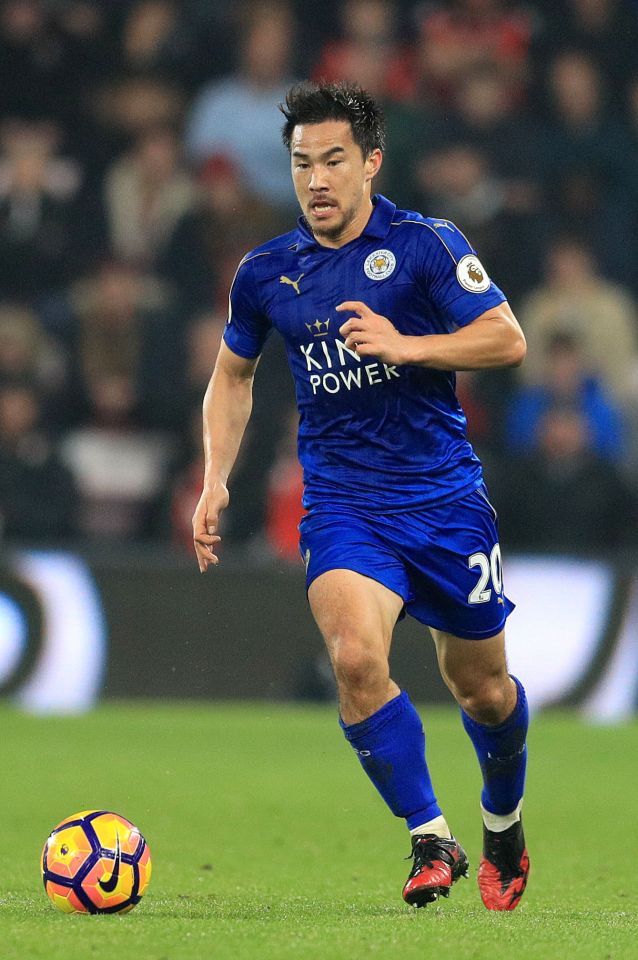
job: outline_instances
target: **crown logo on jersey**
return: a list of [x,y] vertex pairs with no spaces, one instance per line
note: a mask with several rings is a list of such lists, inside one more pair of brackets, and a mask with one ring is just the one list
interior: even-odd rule
[[313,337],[319,337],[326,336],[329,331],[330,318],[324,321],[317,319],[312,323],[306,323],[305,325],[310,332],[313,333]]

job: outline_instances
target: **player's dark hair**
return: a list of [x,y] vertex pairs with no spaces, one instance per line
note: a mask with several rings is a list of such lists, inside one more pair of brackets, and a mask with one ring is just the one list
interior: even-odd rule
[[381,107],[370,94],[359,86],[351,83],[303,82],[292,87],[287,93],[285,102],[279,107],[285,118],[282,134],[284,145],[290,152],[293,129],[300,124],[315,124],[330,120],[345,121],[350,124],[353,138],[360,148],[365,160],[374,149],[385,149],[385,119]]

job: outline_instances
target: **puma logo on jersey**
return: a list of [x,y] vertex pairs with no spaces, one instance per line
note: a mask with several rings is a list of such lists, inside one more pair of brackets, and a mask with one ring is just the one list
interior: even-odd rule
[[300,295],[299,283],[304,275],[303,272],[295,281],[286,276],[280,276],[280,283],[292,286],[295,291],[297,295]]

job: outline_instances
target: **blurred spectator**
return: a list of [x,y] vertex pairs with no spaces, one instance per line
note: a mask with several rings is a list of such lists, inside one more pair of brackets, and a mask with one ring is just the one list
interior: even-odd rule
[[240,62],[236,74],[204,88],[195,102],[188,121],[187,146],[191,157],[200,164],[212,155],[223,154],[238,166],[251,192],[265,201],[286,209],[295,208],[295,197],[290,181],[289,167],[281,141],[282,118],[277,105],[283,100],[289,83],[290,58],[294,44],[294,22],[289,4],[281,2],[262,2],[251,5],[241,36]]
[[541,67],[552,59],[561,50],[580,50],[593,60],[604,73],[616,96],[622,95],[623,88],[629,78],[638,45],[638,13],[632,0],[565,0],[564,4],[548,4],[544,19],[544,27],[539,33],[536,45],[536,55]]
[[507,189],[506,202],[512,209],[539,212],[540,198],[538,179],[538,164],[539,136],[537,126],[528,115],[517,108],[510,82],[501,69],[490,63],[476,68],[471,74],[463,77],[454,91],[451,106],[440,126],[440,134],[448,144],[457,142],[469,144],[482,151]]
[[549,117],[543,141],[541,160],[550,217],[554,230],[577,232],[586,239],[606,274],[616,279],[622,279],[634,268],[630,252],[631,220],[626,200],[633,179],[633,166],[627,133],[608,103],[602,75],[594,60],[579,52],[566,52],[557,56],[551,65],[548,75],[550,94]]
[[88,397],[91,419],[90,424],[73,429],[65,436],[61,448],[63,460],[73,475],[80,494],[78,528],[83,537],[122,540],[144,540],[152,535],[156,526],[155,513],[169,467],[172,446],[167,436],[138,428],[136,417],[136,385],[131,376],[122,371],[118,373],[111,369],[95,370],[88,384]]
[[16,304],[0,304],[0,382],[18,380],[32,384],[42,400],[44,417],[49,428],[54,430],[66,425],[73,417],[73,386],[70,382],[70,369],[69,358],[58,343],[45,334],[34,312],[27,308]]
[[177,128],[182,120],[186,102],[184,92],[178,84],[162,78],[140,75],[126,76],[110,75],[107,81],[97,89],[91,99],[90,112],[94,133],[93,140],[86,148],[91,166],[98,176],[102,176],[106,167],[138,138],[147,131],[163,127]]
[[2,154],[0,158],[0,285],[4,296],[31,301],[42,292],[62,288],[73,276],[80,258],[80,211],[78,196],[81,183],[81,172],[77,164],[68,159],[56,156],[59,132],[54,125],[15,122],[4,124],[0,131]]
[[300,560],[299,549],[299,534],[298,525],[304,513],[302,505],[303,485],[303,473],[297,457],[297,435],[299,418],[295,408],[289,412],[278,446],[278,453],[269,473],[268,482],[265,530],[267,543],[277,558],[298,564]]
[[531,37],[531,18],[523,6],[511,8],[501,0],[454,0],[447,4],[426,5],[420,24],[420,46],[419,57],[425,95],[435,94],[440,103],[449,103],[458,84],[477,68],[489,64],[499,68],[507,78],[520,103],[527,83],[529,49]]
[[[469,145],[456,143],[437,148],[420,162],[418,169],[419,182],[424,193],[424,206],[434,216],[445,214],[446,218],[458,223],[461,229],[469,231],[482,229],[485,225],[489,226],[504,208],[505,200],[503,187],[495,175],[483,153]],[[476,240],[483,254],[483,247]]]
[[175,395],[175,390],[182,382],[183,346],[182,330],[171,310],[171,304],[164,287],[156,278],[144,274],[130,265],[110,260],[99,265],[95,272],[75,285],[71,292],[70,302],[77,326],[76,346],[79,374],[89,396],[93,393],[93,382],[107,377],[125,381],[132,396],[129,415],[135,412],[136,423],[162,428],[179,427],[182,407]]
[[176,224],[191,207],[195,199],[195,188],[189,174],[180,164],[180,145],[175,132],[171,128],[159,127],[141,133],[131,152],[125,155],[112,166],[105,177],[105,201],[111,248],[116,257],[150,267],[169,243]]
[[418,161],[417,172],[421,195],[418,207],[431,216],[442,216],[451,220],[468,236],[470,241],[481,253],[481,258],[493,279],[507,288],[509,297],[518,296],[538,274],[538,241],[539,225],[522,205],[510,201],[507,183],[496,175],[483,151],[468,144],[458,142],[437,148]]
[[584,417],[572,407],[551,407],[544,415],[539,426],[537,448],[531,456],[521,459],[511,458],[500,473],[497,488],[492,480],[492,491],[500,506],[500,522],[503,539],[510,546],[563,552],[608,551],[638,544],[637,505],[635,496],[624,483],[613,465],[597,456],[593,450]]
[[[62,3],[49,4],[49,9],[64,40],[65,60],[68,76],[68,90],[74,89],[81,106],[87,86],[104,77],[112,67],[112,52],[109,32],[111,13],[108,4],[96,3],[89,0],[63,0]],[[78,117],[69,115],[68,120],[72,122]]]
[[57,19],[61,30],[68,37],[72,38],[82,47],[89,45],[92,55],[95,55],[95,50],[90,45],[98,40],[105,30],[106,13],[103,5],[86,0],[66,0],[66,2],[56,6]]
[[72,536],[75,532],[76,491],[71,475],[62,464],[52,443],[40,427],[41,406],[36,389],[25,380],[0,381],[0,536],[9,539],[29,540],[48,543]]
[[176,226],[158,266],[159,272],[176,286],[187,312],[214,308],[227,312],[229,289],[239,261],[248,251],[271,237],[290,228],[290,223],[265,203],[252,195],[241,178],[238,170],[223,154],[209,159],[199,174],[199,198],[196,206],[188,210]]
[[51,118],[62,120],[70,116],[72,103],[77,102],[78,88],[67,68],[63,35],[50,17],[46,4],[40,0],[5,0],[0,9],[0,116],[36,119]]
[[[183,334],[184,346],[184,357],[181,383],[173,385],[173,402],[176,415],[176,424],[187,429],[191,421],[193,408],[201,409],[203,397],[210,380],[220,346],[227,315],[226,311],[222,313],[205,312],[194,315],[187,325]],[[201,434],[198,445],[201,446]]]
[[356,82],[382,100],[403,101],[415,99],[416,84],[413,46],[401,39],[401,24],[400,13],[396,5],[388,0],[347,0],[340,7],[342,34],[340,39],[331,39],[325,46],[313,71],[314,78],[331,81],[347,80]]
[[141,0],[129,6],[121,32],[119,69],[123,73],[152,75],[175,81],[191,90],[208,75],[206,60],[209,56],[200,41],[195,20],[188,15],[187,4],[178,3],[173,0]]
[[565,237],[555,240],[547,252],[545,281],[522,302],[519,316],[528,344],[527,360],[519,370],[523,381],[540,385],[544,380],[544,346],[554,333],[570,333],[579,340],[587,367],[600,379],[602,385],[623,405],[634,402],[637,394],[638,370],[638,321],[635,301],[627,290],[602,278],[592,254],[585,244],[574,238]]
[[570,333],[557,332],[549,337],[543,360],[543,384],[521,387],[510,401],[506,439],[511,450],[516,453],[529,453],[538,446],[539,435],[546,413],[554,407],[569,406],[580,413],[585,424],[592,451],[600,458],[618,462],[623,453],[623,432],[622,413],[598,378],[592,374],[583,356],[577,339]]
[[0,9],[0,117],[54,123],[63,133],[66,144],[72,154],[90,152],[91,143],[90,100],[95,84],[104,78],[112,63],[106,11],[103,5],[79,0],[52,3],[48,0],[5,0]]

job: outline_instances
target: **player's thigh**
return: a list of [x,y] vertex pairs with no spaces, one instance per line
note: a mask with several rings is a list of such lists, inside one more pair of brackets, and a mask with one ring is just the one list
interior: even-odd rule
[[489,687],[498,688],[507,681],[509,676],[507,666],[505,644],[505,631],[502,630],[490,638],[475,640],[462,638],[440,630],[430,628],[435,644],[439,666],[443,679],[453,692],[462,698],[474,696]]
[[326,511],[319,510],[308,513],[300,522],[300,549],[306,565],[306,584],[312,612],[323,635],[334,664],[336,650],[364,651],[371,657],[387,658],[393,627],[404,605],[411,597],[405,565],[380,534],[378,521],[349,511],[332,510]]
[[308,587],[308,597],[313,615],[326,643],[330,657],[334,660],[340,646],[346,645],[358,647],[370,654],[387,658],[390,648],[393,628],[403,608],[403,598],[380,582],[350,569],[331,569],[317,576]]

